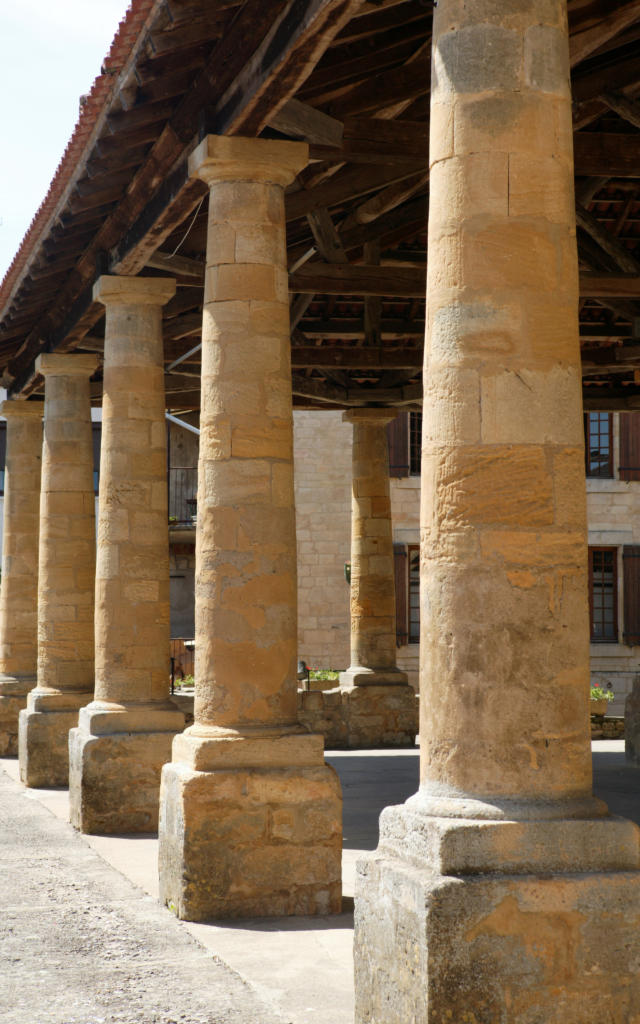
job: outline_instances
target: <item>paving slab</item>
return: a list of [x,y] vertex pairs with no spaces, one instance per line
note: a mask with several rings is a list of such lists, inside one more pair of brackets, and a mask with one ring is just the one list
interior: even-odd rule
[[[0,1019],[3,1024],[195,1024],[353,1024],[352,905],[356,859],[377,846],[379,813],[385,805],[403,802],[418,786],[418,749],[328,752],[327,759],[339,771],[344,795],[344,834],[343,867],[345,913],[334,917],[265,919],[200,924],[179,922],[157,904],[157,838],[81,836],[69,826],[67,790],[26,790],[17,783],[18,768],[16,759],[0,759],[6,774],[0,793],[0,857],[12,867],[5,875],[4,891],[11,894],[11,958],[2,949],[8,972],[0,971]],[[596,794],[608,802],[612,813],[621,813],[640,824],[640,769],[625,763],[623,741],[593,741]],[[67,931],[78,939],[64,952]],[[61,952],[50,955],[50,932]],[[29,876],[45,870],[46,878],[30,883]],[[68,975],[70,997],[63,997]],[[34,911],[44,907],[42,918]]]

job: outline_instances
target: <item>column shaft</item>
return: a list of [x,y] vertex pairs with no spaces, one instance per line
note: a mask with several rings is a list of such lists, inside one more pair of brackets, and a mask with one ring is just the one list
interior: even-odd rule
[[38,539],[42,444],[42,403],[7,400],[0,410],[7,422],[5,480],[4,486],[2,560],[2,579],[0,591],[0,755],[16,755],[18,751],[18,713],[26,706],[27,694],[36,685],[37,650]]
[[156,827],[160,767],[169,758],[171,738],[184,725],[184,718],[169,699],[169,583],[165,405],[162,335],[162,307],[176,291],[171,279],[101,277],[93,293],[106,307],[104,385],[95,602],[95,700],[79,714],[79,729],[72,731],[70,745],[70,786],[72,823],[86,832],[152,832]]
[[[585,499],[571,119],[566,3],[562,0],[439,0],[434,16],[430,162],[431,166],[423,421],[421,544],[421,789],[402,807],[383,811],[378,851],[360,867],[356,900],[356,1021],[360,1024],[437,1024],[446,1019],[526,1024],[600,1024],[614,999],[627,1017],[640,997],[637,971],[640,882],[637,828],[627,821],[606,818],[606,807],[592,797],[588,713],[588,642]],[[604,966],[601,937],[606,931],[608,947],[625,950],[611,971]]]
[[362,685],[406,683],[408,678],[396,665],[395,585],[394,577],[393,544],[389,475],[388,446],[385,427],[396,416],[392,410],[366,409],[345,413],[343,418],[353,424],[351,563],[350,594],[351,626],[351,668],[341,676],[341,682]]
[[283,187],[307,161],[306,145],[249,139],[207,137],[192,157],[191,170],[210,184],[208,240],[203,326],[201,422],[196,553],[196,692],[194,725],[174,741],[172,764],[164,766],[160,826],[160,895],[183,919],[334,912],[340,908],[340,794],[336,774],[324,765],[322,737],[308,734],[297,724],[296,579],[289,323]]
[[94,355],[40,355],[35,368],[45,377],[45,408],[40,509],[37,687],[30,692],[26,709],[20,713],[20,776],[25,785],[41,787],[66,785],[68,781],[68,731],[77,724],[78,709],[92,699],[94,679],[93,605],[95,566],[95,527],[92,432],[89,381],[99,362]]

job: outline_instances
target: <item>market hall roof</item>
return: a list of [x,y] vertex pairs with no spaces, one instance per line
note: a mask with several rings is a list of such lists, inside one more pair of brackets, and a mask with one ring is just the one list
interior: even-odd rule
[[[409,405],[419,400],[425,291],[431,0],[155,0],[133,0],[90,93],[81,100],[80,118],[48,193],[0,287],[0,367],[5,385],[22,397],[41,389],[34,362],[41,351],[100,351],[103,344],[103,307],[92,301],[92,286],[99,274],[170,274],[178,279],[178,293],[165,310],[164,335],[168,408],[183,409],[198,407],[199,350],[206,227],[206,186],[187,174],[188,155],[205,133],[294,138],[309,141],[311,162],[286,195],[294,401],[306,407],[346,407],[367,404]],[[576,182],[585,408],[640,408],[640,391],[635,379],[640,356],[640,0],[569,0]]]

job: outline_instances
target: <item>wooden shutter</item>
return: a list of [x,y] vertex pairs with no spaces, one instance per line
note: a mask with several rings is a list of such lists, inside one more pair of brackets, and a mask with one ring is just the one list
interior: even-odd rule
[[5,420],[0,423],[0,494],[4,494],[4,473],[6,466],[6,429],[7,425]]
[[98,492],[98,485],[100,469],[100,459],[101,441],[102,423],[92,423],[93,455],[93,468],[95,485],[94,488],[96,495]]
[[395,478],[408,477],[410,469],[409,460],[409,412],[401,412],[386,426],[389,449],[389,470],[390,476]]
[[632,646],[640,645],[640,545],[628,545],[623,547],[623,590],[624,604],[623,643]]
[[405,646],[408,642],[408,579],[407,574],[408,570],[407,547],[402,544],[393,544],[394,556],[395,595],[396,609],[396,643],[398,647]]
[[620,454],[619,477],[623,480],[640,480],[640,413],[623,412],[619,414],[620,432]]

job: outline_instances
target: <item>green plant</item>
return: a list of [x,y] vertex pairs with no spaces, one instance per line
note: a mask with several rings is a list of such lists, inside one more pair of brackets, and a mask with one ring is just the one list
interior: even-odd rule
[[339,671],[327,669],[315,670],[309,669],[309,675],[311,680],[324,681],[334,681],[339,679]]
[[596,684],[590,688],[590,700],[598,700],[613,701],[615,697],[614,692],[609,689],[602,689],[599,684]]
[[183,677],[180,682],[181,686],[192,687],[194,686],[194,676],[190,674]]

